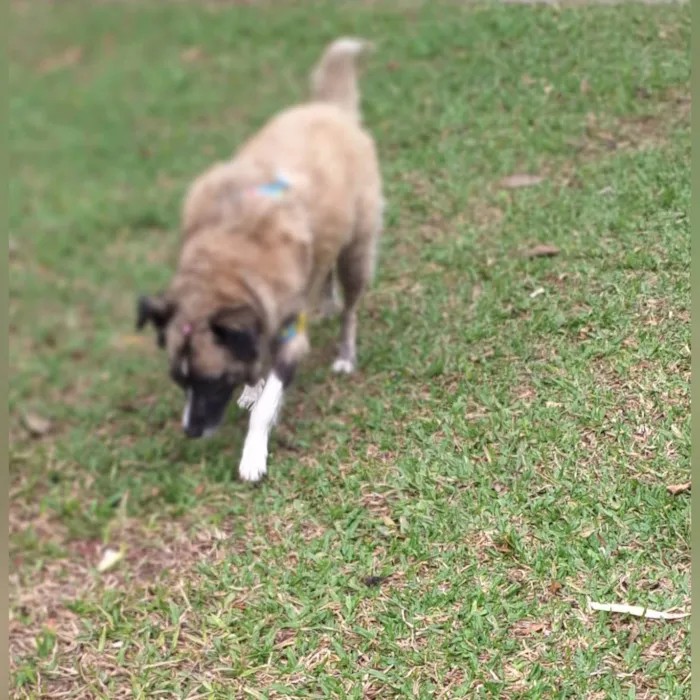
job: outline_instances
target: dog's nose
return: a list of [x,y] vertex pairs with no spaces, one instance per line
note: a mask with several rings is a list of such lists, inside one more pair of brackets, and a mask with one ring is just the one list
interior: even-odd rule
[[184,431],[188,438],[198,438],[202,437],[204,431],[203,427],[190,424],[184,425]]

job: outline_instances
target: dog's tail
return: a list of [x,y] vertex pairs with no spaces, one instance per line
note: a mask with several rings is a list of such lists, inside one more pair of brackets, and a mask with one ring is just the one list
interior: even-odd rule
[[352,115],[359,121],[360,117],[360,97],[357,78],[357,61],[358,57],[373,48],[373,44],[366,40],[355,38],[340,38],[329,45],[314,68],[311,75],[312,96],[314,100],[335,104],[345,111]]

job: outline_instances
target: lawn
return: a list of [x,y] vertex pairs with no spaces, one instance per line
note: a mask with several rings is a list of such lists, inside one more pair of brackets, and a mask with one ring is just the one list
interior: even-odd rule
[[[14,698],[690,698],[690,624],[588,610],[588,601],[637,604],[659,610],[690,610],[690,497],[667,488],[690,481],[690,86],[690,6],[523,7],[400,0],[394,3],[14,3],[10,44],[10,695]],[[152,335],[134,332],[136,296],[167,284],[177,252],[179,208],[187,183],[208,164],[227,155],[275,111],[304,97],[309,69],[328,40],[346,33],[378,41],[362,81],[366,123],[379,142],[389,207],[376,280],[359,319],[359,372],[351,378],[330,375],[338,321],[320,321],[311,328],[313,352],[290,394],[271,448],[270,477],[258,488],[235,480],[247,418],[233,405],[224,428],[211,440],[187,441],[180,429],[181,394],[169,380]],[[123,554],[116,566],[100,574],[97,567],[107,547]],[[532,256],[541,244],[556,248],[554,256]]]

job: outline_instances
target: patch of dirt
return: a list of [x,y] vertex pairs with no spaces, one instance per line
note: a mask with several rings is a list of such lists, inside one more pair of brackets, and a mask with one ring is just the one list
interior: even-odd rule
[[642,150],[657,146],[666,140],[670,131],[678,126],[690,124],[691,98],[687,88],[678,87],[665,91],[658,102],[648,114],[613,117],[603,114],[588,113],[585,123],[585,139],[573,144],[579,156],[594,157],[607,152],[633,149]]
[[[79,638],[82,624],[70,607],[73,601],[95,599],[105,589],[122,590],[140,587],[146,591],[156,582],[175,581],[194,569],[199,561],[218,562],[235,543],[230,537],[231,533],[218,528],[197,526],[195,517],[189,522],[170,521],[155,530],[136,520],[124,519],[111,530],[110,537],[113,547],[125,546],[124,557],[113,570],[100,575],[94,570],[107,545],[98,540],[68,540],[60,526],[41,517],[26,520],[32,513],[27,513],[23,522],[11,521],[11,530],[19,531],[29,527],[43,540],[61,544],[66,557],[43,559],[38,567],[30,571],[23,570],[21,577],[16,570],[10,577],[10,611],[9,634],[10,666],[12,673],[20,666],[24,657],[36,653],[37,639],[45,629],[57,637],[53,655],[65,659],[81,658]],[[52,678],[62,687],[69,686],[74,691],[85,691],[79,674],[71,673],[69,678],[59,670],[54,674],[44,673],[45,688],[55,690]]]
[[503,211],[500,207],[488,203],[484,201],[475,200],[469,207],[466,213],[471,221],[473,221],[479,228],[490,229],[494,228],[500,225],[505,215]]

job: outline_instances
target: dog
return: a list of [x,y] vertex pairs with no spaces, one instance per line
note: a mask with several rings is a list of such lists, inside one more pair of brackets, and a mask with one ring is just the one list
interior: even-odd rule
[[284,394],[309,349],[307,317],[316,308],[328,313],[338,306],[337,282],[343,293],[339,350],[331,371],[350,375],[356,368],[357,308],[375,272],[378,239],[382,231],[384,203],[379,162],[374,140],[362,125],[358,84],[358,60],[372,45],[363,39],[341,38],[329,44],[311,73],[311,100],[283,111],[269,121],[227,161],[216,163],[193,181],[184,199],[181,224],[183,237],[177,268],[166,291],[138,298],[137,328],[152,324],[159,346],[167,350],[170,378],[185,391],[183,430],[190,439],[212,434],[221,423],[235,389],[244,386],[238,405],[251,411],[239,467],[240,479],[257,483],[267,472],[268,442],[271,429],[277,421]]

